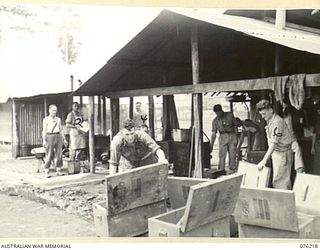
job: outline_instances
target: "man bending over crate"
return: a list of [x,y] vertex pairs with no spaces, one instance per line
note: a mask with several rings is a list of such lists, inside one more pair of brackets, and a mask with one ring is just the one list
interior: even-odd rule
[[109,163],[110,175],[114,174],[118,172],[123,172],[130,169],[147,165],[159,162],[168,164],[168,162],[163,151],[160,148],[160,147],[148,134],[141,130],[136,130],[134,121],[130,119],[123,121],[123,128],[113,139],[111,143],[110,152],[110,158]]

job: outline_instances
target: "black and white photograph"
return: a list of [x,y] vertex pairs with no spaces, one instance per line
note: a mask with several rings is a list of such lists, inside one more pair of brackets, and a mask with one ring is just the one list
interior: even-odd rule
[[[35,3],[11,4],[0,3],[0,239],[84,239],[89,241],[119,239],[170,242],[184,237],[227,242],[264,242],[270,240],[303,240],[304,244],[297,244],[296,248],[318,248],[320,241],[320,193],[318,189],[320,181],[320,8],[197,8]],[[40,245],[36,248],[72,248],[64,240],[51,245]],[[1,248],[29,248],[20,244],[14,247],[1,243]]]

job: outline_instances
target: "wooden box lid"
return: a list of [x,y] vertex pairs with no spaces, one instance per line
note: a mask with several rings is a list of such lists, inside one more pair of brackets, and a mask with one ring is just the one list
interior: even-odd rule
[[263,188],[268,187],[270,176],[270,172],[271,172],[270,168],[266,167],[264,167],[260,172],[258,169],[256,164],[249,163],[247,162],[241,161],[239,165],[238,173],[243,174],[242,185],[242,186],[251,187],[259,187]]
[[298,232],[298,221],[296,212],[294,191],[265,188],[256,188],[242,187],[241,190],[234,214],[236,222],[240,223],[276,229]]
[[126,172],[125,172],[106,177],[106,190],[107,188],[106,206],[108,215],[116,214],[135,208],[160,201],[168,198],[167,190],[168,182],[168,166],[165,164],[160,164],[159,163],[137,168]]
[[229,216],[233,213],[238,197],[241,183],[242,179],[242,175],[236,174],[224,177],[214,180],[201,183],[190,187],[189,195],[187,201],[185,212],[183,217],[181,221],[181,231],[185,232],[189,231],[198,227],[215,221],[224,217]]
[[320,192],[318,188],[320,181],[320,176],[315,175],[305,174],[298,173],[295,180],[293,188],[293,190],[295,194],[296,205],[300,211],[305,212],[316,214],[320,215]]

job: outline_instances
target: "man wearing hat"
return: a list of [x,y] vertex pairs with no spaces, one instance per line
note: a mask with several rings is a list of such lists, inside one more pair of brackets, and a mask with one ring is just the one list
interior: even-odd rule
[[216,137],[217,131],[220,134],[219,139],[219,170],[225,170],[225,162],[227,152],[229,157],[229,169],[234,171],[236,170],[237,138],[237,133],[236,135],[238,125],[235,118],[231,112],[223,112],[221,105],[218,104],[213,107],[213,111],[215,112],[216,116],[213,120],[212,125],[211,147],[210,151],[212,152]]
[[147,165],[159,162],[163,163],[168,164],[168,162],[163,151],[161,150],[159,145],[145,132],[141,130],[136,130],[134,121],[130,119],[124,121],[123,128],[120,132],[116,134],[111,143],[110,152],[110,158],[109,163],[110,175],[114,174],[118,172],[123,172],[130,169]]
[[258,164],[258,169],[261,170],[265,167],[267,161],[270,157],[272,158],[273,174],[273,179],[272,183],[274,188],[281,189],[291,189],[291,183],[290,179],[292,162],[292,153],[291,146],[293,139],[291,135],[287,125],[283,118],[282,118],[274,112],[272,106],[268,100],[262,100],[256,104],[256,107],[263,119],[267,121],[266,131],[268,143],[268,149],[265,155],[262,160]]

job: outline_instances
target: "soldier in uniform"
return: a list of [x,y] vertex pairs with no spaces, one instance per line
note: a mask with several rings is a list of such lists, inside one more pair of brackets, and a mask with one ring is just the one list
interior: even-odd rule
[[167,160],[164,153],[157,144],[148,134],[141,130],[136,130],[134,121],[130,119],[123,122],[123,128],[120,132],[116,134],[111,143],[110,152],[110,158],[109,162],[110,170],[110,174],[114,174],[118,172],[123,172],[130,169],[159,162],[163,163],[168,164]]
[[211,147],[210,151],[212,152],[216,137],[217,131],[220,134],[219,139],[219,169],[224,171],[225,167],[225,162],[227,152],[229,157],[229,169],[234,171],[236,170],[237,138],[237,123],[234,116],[231,112],[223,112],[221,105],[218,104],[213,107],[213,110],[217,116],[213,119],[212,126]]
[[142,110],[141,105],[142,105],[141,102],[136,102],[135,109],[136,107],[135,113],[134,111],[133,119],[135,123],[135,127],[140,128],[147,120],[147,114]]
[[256,104],[257,109],[261,115],[267,122],[266,131],[268,142],[268,149],[266,153],[261,162],[258,163],[258,169],[261,170],[265,167],[267,161],[270,157],[272,158],[273,174],[273,188],[282,189],[291,189],[291,183],[290,179],[292,162],[292,153],[291,146],[293,139],[286,123],[281,117],[274,112],[272,107],[269,101],[265,100],[262,100]]

